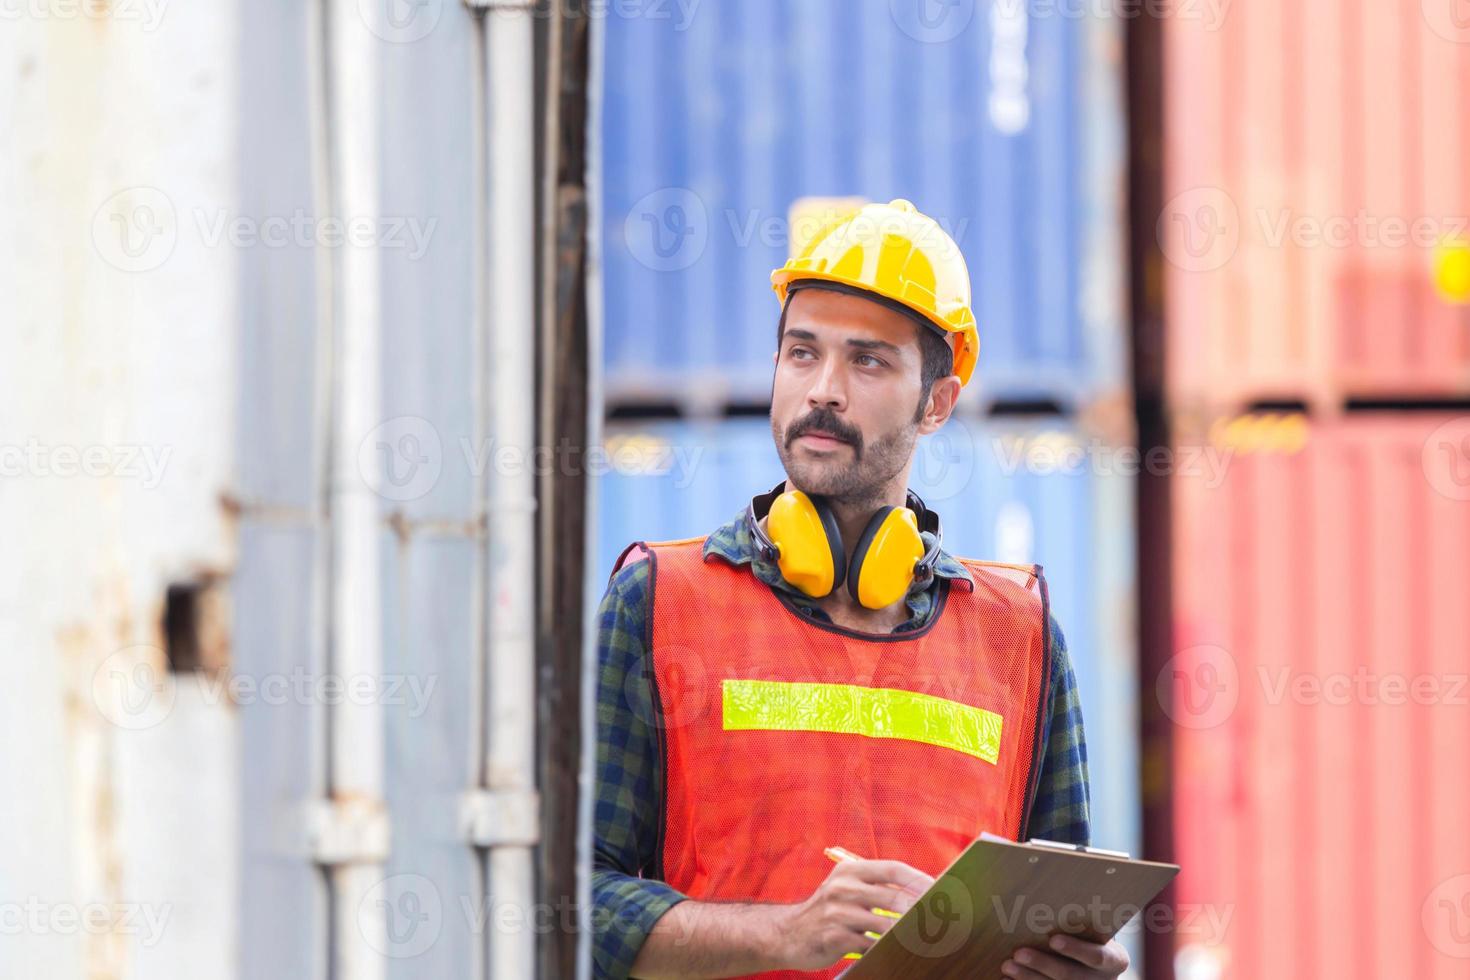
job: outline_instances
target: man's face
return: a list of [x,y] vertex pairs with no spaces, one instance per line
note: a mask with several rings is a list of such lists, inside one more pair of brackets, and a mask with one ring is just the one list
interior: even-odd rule
[[906,473],[918,435],[936,430],[948,416],[960,387],[956,377],[937,382],[921,414],[922,353],[915,321],[880,304],[855,296],[818,288],[804,288],[791,295],[786,326],[776,358],[771,414],[773,437],[788,476],[799,489],[852,503],[865,503],[882,495],[896,476]]

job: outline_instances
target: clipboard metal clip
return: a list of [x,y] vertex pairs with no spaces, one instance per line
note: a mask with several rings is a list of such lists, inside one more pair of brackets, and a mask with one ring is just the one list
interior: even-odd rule
[[1129,861],[1130,856],[1127,852],[1035,838],[1031,838],[1027,843],[1033,845],[1046,847],[1061,850],[1116,858]]

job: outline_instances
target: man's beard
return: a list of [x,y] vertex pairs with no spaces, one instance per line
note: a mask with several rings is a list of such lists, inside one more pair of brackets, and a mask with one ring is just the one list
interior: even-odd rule
[[[839,503],[855,506],[872,504],[882,499],[890,483],[909,463],[916,443],[917,423],[906,421],[890,432],[870,442],[863,439],[861,432],[826,409],[816,409],[792,422],[783,432],[772,418],[772,431],[779,455],[790,480],[799,489],[809,494],[820,495]],[[808,433],[821,433],[844,441],[852,451],[851,461],[837,458],[825,461],[799,456],[793,444],[796,438]],[[834,450],[834,457],[839,457],[841,450]]]

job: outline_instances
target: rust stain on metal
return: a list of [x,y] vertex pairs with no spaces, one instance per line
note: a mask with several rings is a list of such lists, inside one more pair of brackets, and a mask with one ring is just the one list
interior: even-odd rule
[[229,491],[223,491],[218,496],[219,505],[230,532],[236,530],[239,522],[246,519],[259,523],[276,526],[291,527],[311,526],[321,523],[319,515],[307,508],[270,504],[247,500]]
[[488,527],[488,520],[484,514],[468,520],[453,520],[433,519],[415,520],[410,518],[400,509],[396,509],[385,520],[386,526],[393,531],[400,545],[405,545],[416,535],[435,537],[458,537],[477,539],[484,537]]
[[[111,656],[125,650],[135,650],[143,657],[148,648],[139,644],[125,582],[119,573],[98,589],[95,620],[63,626],[55,634],[56,649],[63,667],[63,716],[68,750],[77,868],[77,896],[84,902],[101,902],[115,909],[123,902],[124,855],[118,832],[118,804],[114,782],[118,739],[125,735],[107,716],[98,701],[97,673]],[[86,932],[83,955],[85,975],[90,980],[115,980],[125,975],[130,939],[114,921],[110,929]],[[163,666],[161,655],[145,666],[161,673]]]

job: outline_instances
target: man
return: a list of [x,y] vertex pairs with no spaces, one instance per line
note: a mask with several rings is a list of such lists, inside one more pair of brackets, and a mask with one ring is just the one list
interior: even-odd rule
[[[956,559],[939,548],[938,521],[905,490],[917,437],[937,431],[950,416],[979,353],[967,270],[955,242],[905,200],[862,208],[821,232],[772,279],[782,305],[771,405],[772,433],[788,479],[704,539],[630,548],[615,571],[600,609],[600,671],[593,887],[596,974],[601,977],[834,976],[894,921],[872,910],[905,911],[979,832],[1088,843],[1086,754],[1078,698],[1061,631],[1050,616],[1039,570]],[[1119,976],[1129,963],[1123,947],[1055,936],[1051,951],[1018,950],[1003,968],[1009,977],[1065,979]],[[828,845],[859,856],[833,864],[822,853]]]

